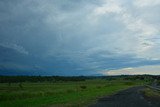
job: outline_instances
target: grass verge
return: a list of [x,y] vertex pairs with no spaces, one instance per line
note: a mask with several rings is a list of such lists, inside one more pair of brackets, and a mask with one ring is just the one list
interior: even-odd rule
[[148,88],[144,88],[146,89],[142,90],[143,94],[145,97],[155,99],[160,101],[160,91],[158,91]]

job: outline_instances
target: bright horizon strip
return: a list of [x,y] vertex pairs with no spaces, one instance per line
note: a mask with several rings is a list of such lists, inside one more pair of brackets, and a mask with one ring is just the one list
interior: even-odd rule
[[103,71],[103,74],[106,75],[141,75],[145,74],[154,75],[160,75],[160,65],[148,65],[150,66],[145,66],[135,67],[125,68],[114,70]]

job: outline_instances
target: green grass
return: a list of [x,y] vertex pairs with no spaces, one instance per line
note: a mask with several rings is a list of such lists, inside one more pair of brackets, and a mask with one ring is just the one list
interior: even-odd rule
[[75,107],[80,106],[80,107],[85,106],[96,101],[97,98],[106,95],[110,95],[127,88],[138,85],[143,85],[144,83],[143,81],[135,80],[136,81],[122,80],[113,80],[111,81],[99,79],[96,79],[92,80],[88,80],[80,82],[68,82],[48,83],[22,83],[22,87],[21,88],[17,82],[17,84],[15,83],[10,85],[5,83],[1,84],[0,85],[0,107],[44,107],[49,106],[53,107],[58,106],[56,107],[65,106],[71,106]]

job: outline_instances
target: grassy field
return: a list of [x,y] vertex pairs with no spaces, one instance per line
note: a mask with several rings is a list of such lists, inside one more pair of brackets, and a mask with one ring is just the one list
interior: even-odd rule
[[110,95],[115,93],[119,91],[133,86],[146,84],[144,83],[146,82],[139,80],[133,80],[135,81],[127,80],[114,80],[96,79],[92,79],[94,80],[89,80],[78,82],[59,82],[53,83],[49,82],[35,83],[27,83],[27,82],[19,84],[20,83],[11,83],[13,84],[5,83],[1,83],[0,86],[0,107],[64,107],[64,106],[68,107],[73,106],[71,107],[76,107],[80,106],[81,107],[89,105],[87,104],[95,103],[97,98],[106,95]]

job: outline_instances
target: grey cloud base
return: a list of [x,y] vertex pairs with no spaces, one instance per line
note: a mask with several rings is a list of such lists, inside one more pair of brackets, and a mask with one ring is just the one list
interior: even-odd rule
[[0,3],[0,69],[0,75],[72,75],[94,75],[101,74],[105,71],[120,69],[131,67],[135,67],[151,65],[160,65],[160,41],[159,37],[160,25],[159,13],[160,9],[160,2],[157,0],[153,2],[148,1],[144,3],[140,0],[131,1],[127,0],[122,1],[120,0],[82,0],[78,1],[74,0],[45,0],[41,1],[37,0],[29,0],[25,1],[17,0],[1,0]]

